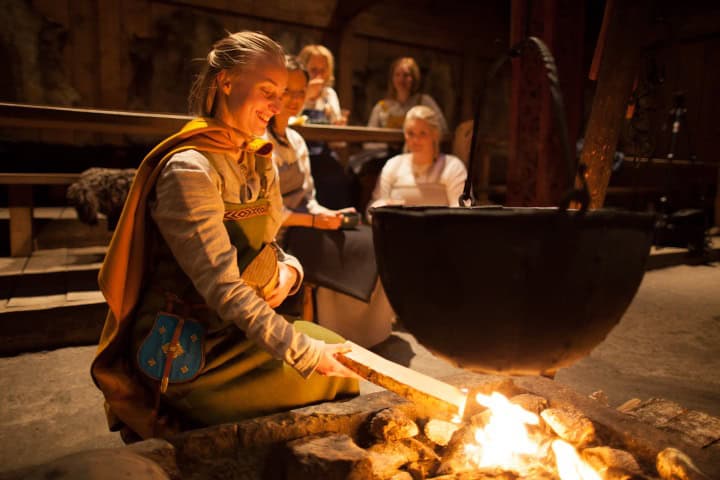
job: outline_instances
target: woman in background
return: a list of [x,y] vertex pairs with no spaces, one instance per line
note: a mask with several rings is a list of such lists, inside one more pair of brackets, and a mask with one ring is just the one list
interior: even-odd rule
[[369,208],[387,205],[434,205],[457,206],[459,197],[462,192],[467,175],[464,164],[458,157],[440,152],[439,146],[442,124],[438,113],[429,107],[423,105],[410,108],[404,120],[405,152],[388,160],[383,168],[373,193]]
[[[337,94],[332,87],[334,80],[334,61],[332,53],[325,46],[313,44],[304,47],[297,56],[311,76],[306,90],[306,96],[302,112],[308,123],[331,124],[343,125],[347,123],[347,114],[342,113]],[[315,141],[307,144],[313,171],[315,175],[315,183],[318,199],[325,205],[333,209],[340,209],[353,204],[353,185],[331,144]]]
[[437,115],[437,121],[441,134],[448,131],[447,123],[440,108],[431,96],[420,92],[420,70],[414,59],[410,57],[401,57],[394,61],[390,66],[386,96],[375,105],[371,113],[368,123],[368,127],[397,128],[402,128],[405,116],[412,107],[419,105],[424,105],[434,110]]
[[334,58],[329,49],[322,45],[312,44],[304,47],[298,55],[299,60],[304,64],[310,77],[308,85],[304,108],[309,118],[310,123],[326,123],[343,125],[347,123],[347,116],[343,115],[337,94],[333,88],[334,82]]
[[375,264],[371,229],[365,224],[349,230],[340,230],[345,214],[356,213],[353,207],[336,210],[327,209],[317,201],[307,148],[301,135],[288,126],[290,119],[300,112],[309,76],[296,59],[287,57],[288,83],[281,109],[271,121],[268,127],[269,138],[274,144],[273,159],[279,171],[280,185],[284,204],[283,227],[304,227],[291,228],[282,237],[283,246],[299,257],[306,271],[306,276],[319,279],[315,294],[318,323],[365,347],[371,347],[390,336],[394,315],[379,281]]

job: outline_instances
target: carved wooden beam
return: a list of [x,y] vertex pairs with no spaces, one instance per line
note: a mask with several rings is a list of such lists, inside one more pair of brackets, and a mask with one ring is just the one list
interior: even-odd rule
[[612,161],[617,145],[628,100],[631,94],[633,82],[638,70],[644,39],[648,35],[651,0],[639,0],[632,2],[609,2],[612,8],[602,21],[607,21],[605,44],[601,49],[602,55],[599,68],[597,85],[585,136],[581,160],[588,166],[587,177],[591,198],[591,208],[601,208],[604,202],[610,177]]

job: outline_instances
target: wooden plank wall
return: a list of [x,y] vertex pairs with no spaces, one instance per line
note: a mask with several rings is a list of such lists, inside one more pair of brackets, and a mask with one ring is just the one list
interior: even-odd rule
[[[337,33],[339,45],[342,34],[352,36],[351,60],[344,56],[345,77],[335,79],[343,107],[351,108],[351,123],[364,125],[374,104],[385,93],[388,65],[398,56],[415,56],[425,76],[425,90],[439,100],[452,126],[471,116],[471,102],[462,99],[474,91],[490,61],[506,47],[509,7],[503,2],[479,2],[475,7],[452,1],[440,11],[432,0],[373,2],[356,17],[351,30],[335,32],[328,28],[338,0],[279,0],[263,2],[252,0],[59,0],[8,0],[25,6],[27,16],[35,16],[37,22],[53,22],[68,34],[62,49],[63,65],[59,73],[77,94],[76,100],[65,105],[72,106],[187,113],[186,96],[196,67],[191,60],[205,56],[211,43],[225,32],[249,29],[263,31],[277,40],[290,52],[296,53],[307,43],[323,43]],[[52,142],[123,142],[122,138],[80,133],[72,137],[56,133],[37,135],[31,133],[28,139]],[[63,105],[46,99],[1,98],[7,101]],[[477,28],[478,18],[483,22],[484,28]]]

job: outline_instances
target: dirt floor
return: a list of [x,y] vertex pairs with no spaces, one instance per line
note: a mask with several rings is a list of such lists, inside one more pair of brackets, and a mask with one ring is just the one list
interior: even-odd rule
[[[706,266],[679,266],[647,272],[637,295],[621,322],[592,354],[575,365],[559,372],[555,379],[585,395],[602,389],[614,407],[631,398],[662,397],[720,417],[720,263]],[[70,453],[95,448],[121,445],[120,437],[106,430],[100,393],[94,387],[89,375],[89,365],[94,352],[93,345],[0,358],[0,472],[42,462]],[[434,357],[409,334],[399,329],[376,350],[386,357],[438,378],[455,373],[454,367]],[[379,388],[365,383],[361,391],[366,394]]]

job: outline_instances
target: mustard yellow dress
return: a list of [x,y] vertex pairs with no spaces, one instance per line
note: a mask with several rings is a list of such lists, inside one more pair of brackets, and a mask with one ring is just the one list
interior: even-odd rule
[[[111,428],[126,426],[143,437],[169,435],[181,427],[222,423],[358,393],[356,380],[313,374],[323,342],[342,342],[342,338],[316,325],[301,321],[290,323],[272,310],[262,298],[277,281],[277,262],[283,262],[303,272],[296,260],[284,254],[273,242],[280,221],[282,204],[267,142],[243,138],[209,119],[197,119],[155,149],[141,164],[98,280],[111,308],[91,372],[99,388],[104,392]],[[167,349],[169,342],[154,344],[160,337],[168,339],[164,324],[158,323],[159,313],[167,312],[201,328],[193,341],[200,348]],[[255,267],[261,258],[267,265],[259,270],[265,274],[264,284],[243,275]],[[162,365],[171,365],[176,377],[165,375],[168,386],[159,397]],[[154,400],[160,399],[159,411]]]

